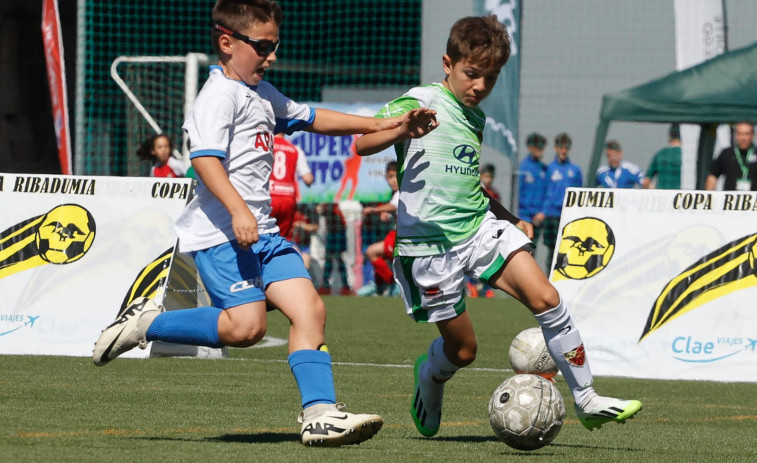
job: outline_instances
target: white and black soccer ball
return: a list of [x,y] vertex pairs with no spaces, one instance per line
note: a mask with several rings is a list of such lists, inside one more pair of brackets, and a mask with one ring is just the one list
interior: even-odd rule
[[552,382],[540,376],[528,374],[518,374],[507,379],[492,394],[488,407],[490,425],[498,438],[510,447],[520,450],[535,450],[551,443],[557,436],[562,426],[565,413],[564,402],[560,393]]
[[556,376],[558,369],[547,348],[541,329],[537,327],[526,329],[520,332],[511,343],[508,354],[513,371],[519,374],[535,374],[551,380]]

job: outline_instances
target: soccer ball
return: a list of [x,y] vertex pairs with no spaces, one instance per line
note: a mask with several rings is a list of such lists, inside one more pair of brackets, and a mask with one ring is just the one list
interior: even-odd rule
[[537,375],[519,374],[505,380],[492,394],[488,407],[490,425],[498,438],[510,447],[520,450],[535,450],[551,443],[556,437],[561,429],[565,413],[564,401],[553,383]]
[[526,373],[539,375],[550,380],[555,377],[558,371],[557,365],[549,354],[543,335],[540,328],[535,327],[526,329],[520,332],[511,343],[509,350],[509,358],[512,368],[516,373],[521,374]]

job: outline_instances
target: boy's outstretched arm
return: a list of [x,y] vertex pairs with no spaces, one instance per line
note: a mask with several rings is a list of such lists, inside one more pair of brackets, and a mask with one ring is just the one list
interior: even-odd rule
[[533,229],[533,225],[525,221],[520,219],[514,215],[488,193],[483,187],[482,189],[483,194],[489,199],[490,209],[497,219],[507,221],[515,225],[525,233],[529,239],[533,239],[534,234]]
[[437,127],[438,123],[436,119],[436,111],[426,108],[417,108],[409,111],[399,118],[402,122],[399,126],[378,132],[364,135],[356,140],[356,150],[358,155],[363,156],[367,156],[381,151],[395,144],[411,138],[419,138],[425,135]]
[[371,133],[388,129],[399,127],[402,121],[402,117],[397,117],[380,119],[349,114],[322,108],[317,108],[315,111],[315,117],[311,125],[303,130],[331,136],[342,136],[346,135]]

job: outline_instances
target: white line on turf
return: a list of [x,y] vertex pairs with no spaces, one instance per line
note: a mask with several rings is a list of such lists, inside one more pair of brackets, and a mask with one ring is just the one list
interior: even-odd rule
[[[409,369],[413,368],[413,364],[383,364],[363,362],[334,362],[331,364],[338,366],[351,366],[360,367],[383,368],[402,368]],[[233,359],[234,360],[249,361],[263,363],[287,363],[287,360],[281,359],[260,359],[238,358]],[[512,369],[478,368],[480,367],[466,367],[465,370],[468,371],[495,372],[499,373],[502,372],[512,372]]]

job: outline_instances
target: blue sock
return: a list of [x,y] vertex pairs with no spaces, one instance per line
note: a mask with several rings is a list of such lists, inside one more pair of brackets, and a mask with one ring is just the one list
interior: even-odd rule
[[218,332],[218,320],[222,310],[214,307],[202,307],[200,308],[176,310],[164,312],[157,316],[148,329],[146,337],[148,341],[161,341],[180,344],[214,347],[222,347]]
[[290,354],[288,358],[289,364],[300,391],[303,409],[316,404],[335,404],[336,400],[333,379],[330,353],[318,350],[299,350]]

